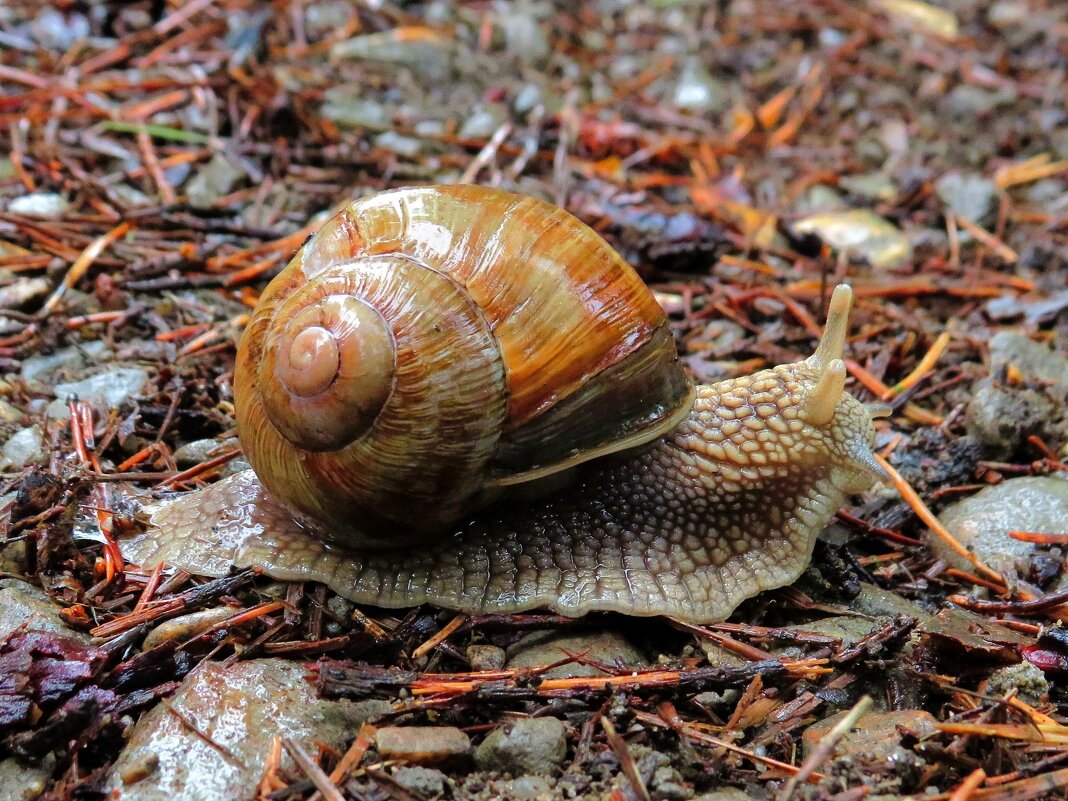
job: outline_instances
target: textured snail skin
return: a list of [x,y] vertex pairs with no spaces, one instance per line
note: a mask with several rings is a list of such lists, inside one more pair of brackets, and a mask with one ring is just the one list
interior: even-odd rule
[[250,470],[168,504],[154,514],[152,528],[122,545],[127,559],[150,566],[161,560],[198,574],[223,574],[232,567],[256,566],[280,580],[318,580],[355,602],[400,608],[425,602],[469,613],[508,613],[544,607],[572,617],[601,609],[637,615],[666,615],[697,623],[724,620],[746,597],[793,582],[809,562],[816,537],[850,493],[864,491],[879,475],[871,454],[874,430],[869,410],[841,389],[837,370],[844,328],[842,304],[818,354],[805,362],[781,366],[745,377],[699,387],[693,411],[674,431],[643,450],[582,465],[578,481],[546,499],[492,505],[449,534],[424,547],[378,552],[352,552],[330,547],[318,532],[296,524],[290,512],[267,496]]

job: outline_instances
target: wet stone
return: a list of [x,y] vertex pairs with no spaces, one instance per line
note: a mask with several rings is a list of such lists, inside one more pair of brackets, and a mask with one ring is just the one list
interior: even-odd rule
[[466,650],[467,658],[473,671],[490,671],[499,670],[504,667],[506,656],[505,651],[497,646],[485,644],[470,645]]
[[949,209],[957,216],[980,224],[992,210],[996,192],[996,186],[993,181],[978,174],[954,172],[948,172],[935,183],[936,192]]
[[44,591],[33,585],[17,579],[0,579],[0,641],[4,640],[14,631],[25,624],[28,629],[60,633],[83,642],[88,642],[89,638],[83,633],[68,628],[58,616],[59,607],[52,601]]
[[[169,702],[216,745],[207,743],[161,703],[137,722],[124,749],[106,777],[105,788],[127,801],[241,801],[253,797],[274,735],[292,738],[314,753],[318,742],[342,751],[361,724],[389,709],[388,702],[327,701],[319,698],[313,686],[306,680],[307,670],[299,664],[275,659],[240,662],[230,667],[206,662],[186,678]],[[297,770],[287,759],[288,769]]]
[[[1014,539],[1007,533],[1012,530],[1046,533],[1062,533],[1068,530],[1068,480],[1052,477],[1019,477],[987,488],[946,508],[938,517],[957,540],[990,567],[1011,577],[1028,578],[1036,544]],[[966,570],[972,569],[969,563],[936,538],[931,537],[931,546],[939,556],[953,566]]]
[[793,227],[797,234],[813,234],[837,250],[864,261],[878,269],[901,266],[912,258],[912,247],[901,231],[888,221],[863,208],[810,215],[796,222]]
[[189,442],[177,449],[174,453],[174,459],[179,468],[184,469],[195,466],[204,462],[216,455],[220,448],[221,443],[214,439],[202,439]]
[[[646,661],[644,655],[620,634],[612,631],[564,632],[537,632],[525,636],[508,648],[508,668],[532,667],[555,663],[568,658],[568,654],[581,655],[593,662],[620,668],[639,666]],[[538,675],[550,678],[560,678],[605,675],[602,671],[593,666],[573,662],[550,669]]]
[[439,770],[420,766],[401,766],[393,774],[394,780],[404,788],[423,797],[431,798],[442,794],[447,786],[447,776]]
[[[1027,436],[1033,434],[1043,439],[1058,440],[1066,431],[1065,412],[1068,407],[1068,358],[1020,334],[1004,331],[994,336],[989,342],[990,374],[981,381],[968,408],[969,431],[996,455],[1004,457],[1020,446]],[[1010,367],[1018,377],[1010,381],[1005,377]]]
[[107,411],[120,408],[140,392],[148,381],[148,372],[140,368],[125,367],[113,369],[74,383],[57,384],[54,389],[56,399],[48,406],[48,415],[54,419],[65,419],[69,414],[68,399],[74,397],[89,404],[96,409]]
[[1011,691],[1016,690],[1020,699],[1033,706],[1042,704],[1048,701],[1050,686],[1043,672],[1036,666],[1025,660],[1019,664],[1002,668],[991,674],[986,683],[986,695],[997,698],[1003,697]]
[[515,799],[515,801],[535,801],[560,797],[559,794],[554,794],[554,786],[551,780],[541,776],[522,776],[513,779],[496,782],[496,788],[505,797]]
[[54,380],[56,374],[65,369],[71,370],[84,368],[87,364],[106,359],[111,353],[105,341],[97,340],[85,344],[61,349],[51,354],[40,356],[33,356],[23,361],[20,373],[22,379],[36,388],[47,388]]
[[408,727],[385,727],[378,729],[375,737],[376,747],[381,757],[385,759],[421,764],[440,765],[456,765],[466,763],[471,751],[471,743],[467,734],[457,728],[448,726],[412,726]]
[[[905,710],[886,712],[867,712],[839,742],[833,751],[836,757],[856,760],[862,764],[881,765],[891,761],[904,762],[918,759],[912,751],[901,745],[901,739],[906,733],[920,738],[934,733],[937,720],[929,713],[921,710]],[[849,711],[843,711],[808,727],[802,735],[802,745],[807,756],[821,739],[831,731]]]
[[221,606],[195,612],[165,621],[150,631],[143,642],[142,647],[146,651],[163,643],[175,640],[186,640],[194,637],[215,625],[231,617],[240,611],[225,606]]
[[740,788],[730,787],[723,787],[702,794],[693,798],[692,801],[753,801],[753,797]]
[[232,164],[230,160],[220,154],[216,154],[209,162],[197,172],[189,182],[186,188],[190,204],[197,208],[209,208],[220,198],[230,193],[244,173]]
[[43,463],[45,459],[42,434],[39,426],[30,426],[21,429],[14,433],[0,448],[0,469],[11,468],[19,468],[32,463]]
[[487,736],[475,751],[475,763],[479,769],[516,775],[524,774],[551,775],[556,772],[566,756],[567,750],[566,733],[564,723],[555,717],[519,719],[506,722]]

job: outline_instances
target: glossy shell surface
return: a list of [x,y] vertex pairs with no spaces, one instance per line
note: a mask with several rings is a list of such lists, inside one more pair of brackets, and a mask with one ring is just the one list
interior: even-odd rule
[[675,427],[693,407],[693,389],[679,364],[665,315],[637,274],[592,230],[567,213],[541,201],[483,187],[461,186],[397,190],[358,201],[326,223],[264,292],[240,346],[236,378],[239,433],[250,460],[268,490],[331,529],[356,531],[348,540],[360,545],[387,545],[435,531],[491,498],[501,486],[533,480],[591,458],[651,441]]

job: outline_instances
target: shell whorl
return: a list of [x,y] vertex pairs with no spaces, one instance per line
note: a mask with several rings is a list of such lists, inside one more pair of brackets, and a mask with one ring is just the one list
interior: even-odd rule
[[280,324],[270,327],[260,372],[265,409],[271,421],[289,441],[309,451],[336,450],[353,441],[369,429],[384,406],[393,388],[396,356],[392,330],[376,309],[357,297],[340,293],[339,280],[314,280],[290,297],[280,308],[276,319]]
[[693,406],[693,388],[678,361],[666,316],[637,274],[596,233],[565,212],[540,201],[482,187],[459,186],[398,190],[358,201],[327,222],[264,291],[239,347],[235,391],[239,432],[247,457],[269,492],[350,545],[388,547],[444,528],[512,485],[537,480],[591,458],[648,442],[674,428]]
[[[341,539],[351,538],[360,546],[388,545],[436,529],[468,508],[483,491],[482,480],[504,425],[506,397],[503,369],[495,341],[478,310],[451,280],[409,259],[397,256],[367,256],[317,273],[309,281],[299,269],[286,278],[301,285],[274,293],[259,306],[239,351],[236,392],[239,433],[252,466],[270,491]],[[323,340],[338,350],[337,369],[331,376],[330,363],[298,369],[305,337],[321,357]],[[321,391],[302,397],[294,388]],[[296,367],[288,353],[298,350]]]

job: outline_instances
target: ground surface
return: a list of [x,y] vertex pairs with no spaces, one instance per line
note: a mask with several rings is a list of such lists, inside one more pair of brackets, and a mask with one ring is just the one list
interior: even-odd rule
[[[1068,778],[1062,685],[1068,650],[1061,628],[1068,504],[1063,484],[1068,353],[1068,10],[1055,0],[947,1],[940,10],[911,0],[594,3],[162,2],[41,4],[18,1],[0,7],[0,432],[6,546],[2,553],[0,676],[0,798],[20,782],[49,798],[101,798],[120,781],[131,798],[165,774],[166,762],[129,752],[108,776],[134,724],[185,702],[179,682],[207,660],[258,671],[270,656],[304,664],[325,698],[378,699],[378,707],[305,744],[329,773],[350,748],[332,783],[269,741],[236,755],[181,711],[179,730],[250,771],[246,797],[308,798],[317,785],[333,798],[506,797],[726,798],[907,796],[1000,799],[1062,797]],[[649,281],[671,315],[681,354],[700,381],[740,374],[810,353],[829,285],[848,278],[859,295],[849,353],[850,391],[895,409],[880,425],[878,448],[977,556],[977,565],[932,538],[913,501],[876,491],[841,513],[799,584],[745,603],[726,624],[700,628],[604,615],[580,622],[541,616],[457,619],[427,607],[402,614],[356,609],[313,584],[278,587],[245,573],[216,583],[124,564],[113,543],[147,493],[192,488],[240,466],[231,391],[234,344],[259,291],[333,208],[392,185],[460,181],[488,183],[555,201],[603,233]],[[147,644],[156,623],[193,612],[204,615]],[[407,751],[382,732],[398,725],[425,739]],[[517,731],[512,725],[529,717],[562,721]],[[493,669],[478,687],[461,674]],[[528,638],[565,636],[558,648]],[[551,680],[535,667],[559,661]]]

